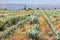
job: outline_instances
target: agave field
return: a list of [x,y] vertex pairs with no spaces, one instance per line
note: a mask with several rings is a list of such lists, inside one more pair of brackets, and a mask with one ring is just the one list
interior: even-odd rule
[[20,10],[16,11],[0,11],[0,40],[60,40],[60,11],[58,10],[28,10],[30,11],[22,10],[18,11]]

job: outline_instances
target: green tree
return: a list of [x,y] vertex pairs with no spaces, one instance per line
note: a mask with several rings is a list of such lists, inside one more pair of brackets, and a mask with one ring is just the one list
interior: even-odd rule
[[55,7],[54,9],[56,9]]
[[36,9],[39,10],[39,8]]
[[32,10],[32,8],[28,8],[28,10]]

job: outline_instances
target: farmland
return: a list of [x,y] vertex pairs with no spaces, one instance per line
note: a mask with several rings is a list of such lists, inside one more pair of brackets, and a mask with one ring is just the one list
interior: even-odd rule
[[23,10],[19,10],[11,11],[5,10],[7,11],[0,11],[0,40],[59,40],[60,38],[59,39],[60,35],[60,10],[27,10],[29,11]]

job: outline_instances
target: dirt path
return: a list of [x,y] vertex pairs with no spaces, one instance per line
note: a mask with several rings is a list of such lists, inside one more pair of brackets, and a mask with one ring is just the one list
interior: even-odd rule
[[48,35],[50,34],[48,33],[52,31],[49,26],[47,22],[46,21],[42,15],[41,17],[39,17],[41,29],[40,32],[40,38],[43,40],[54,40],[54,37],[52,33],[52,36]]

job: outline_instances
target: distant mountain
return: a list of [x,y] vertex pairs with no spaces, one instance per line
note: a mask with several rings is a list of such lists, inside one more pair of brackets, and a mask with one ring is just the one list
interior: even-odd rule
[[30,8],[28,7],[35,9],[37,8],[42,9],[54,9],[55,8],[60,9],[60,4],[27,4],[27,8]]
[[9,10],[18,10],[24,8],[24,4],[0,4],[0,8],[7,8]]
[[39,8],[44,9],[52,9],[57,8],[55,9],[60,9],[60,4],[42,4],[44,5],[40,5]]
[[0,8],[7,8],[9,10],[19,10],[24,8],[25,6],[26,5],[26,8],[30,8],[34,9],[38,8],[43,9],[50,9],[55,8],[60,9],[60,4],[4,4],[0,4]]

